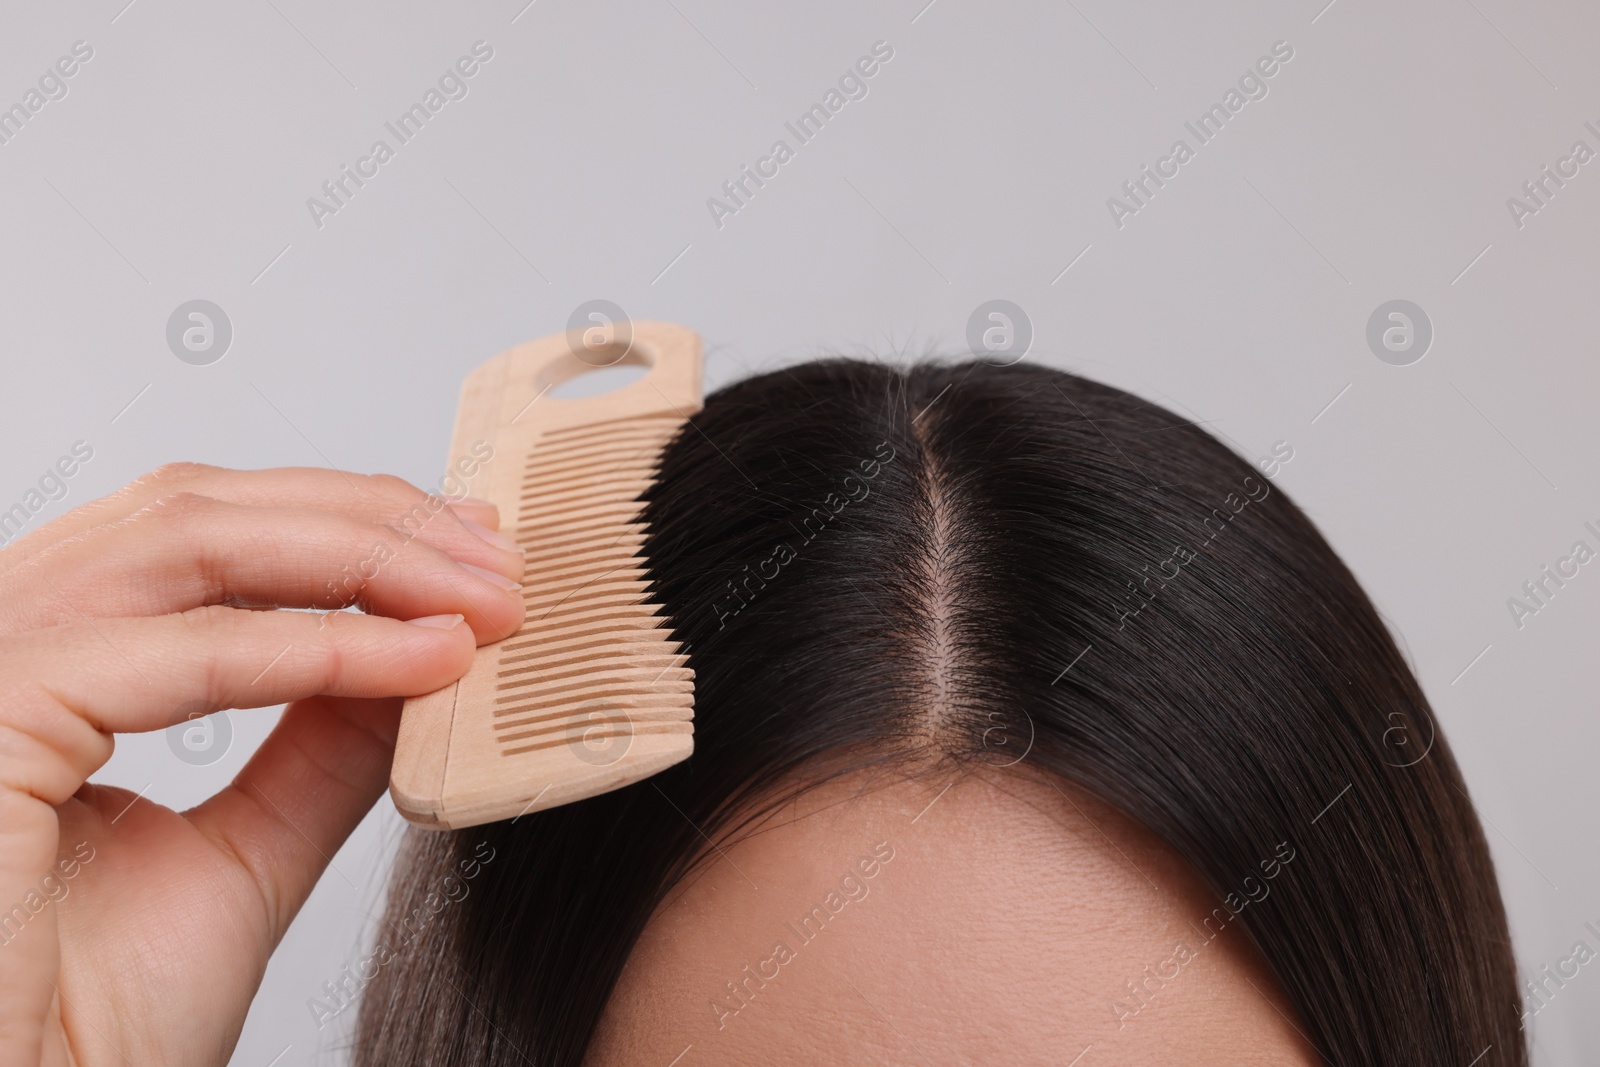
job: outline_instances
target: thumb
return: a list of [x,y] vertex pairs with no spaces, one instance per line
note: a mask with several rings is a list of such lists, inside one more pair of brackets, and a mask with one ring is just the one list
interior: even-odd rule
[[387,787],[402,702],[400,698],[367,699],[319,695],[290,703],[279,722],[231,785],[185,815],[201,833],[224,845],[252,875],[260,889],[272,925],[270,946],[276,945],[341,846]]

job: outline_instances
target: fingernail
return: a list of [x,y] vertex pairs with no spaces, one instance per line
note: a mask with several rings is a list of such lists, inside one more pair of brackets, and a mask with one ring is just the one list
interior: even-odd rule
[[461,563],[462,568],[507,591],[517,591],[522,588],[521,583],[513,580],[497,572],[469,564]]
[[408,620],[412,625],[449,630],[464,622],[464,614],[443,614]]
[[509,537],[472,520],[463,518],[461,523],[484,541],[501,549],[521,554],[522,550],[520,545],[513,539]]

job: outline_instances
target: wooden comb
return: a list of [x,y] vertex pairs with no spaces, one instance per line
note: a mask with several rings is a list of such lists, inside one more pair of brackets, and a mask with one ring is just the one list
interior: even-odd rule
[[[693,680],[658,604],[649,603],[640,494],[652,483],[663,447],[702,405],[702,348],[696,332],[672,323],[642,322],[580,333],[575,329],[512,348],[477,368],[463,384],[452,448],[454,457],[491,455],[480,465],[458,463],[453,471],[475,470],[455,497],[471,495],[495,502],[526,556],[524,625],[505,639],[478,648],[468,674],[449,687],[404,702],[389,790],[398,810],[413,823],[442,830],[477,825],[587,798],[647,777],[691,755]],[[647,366],[647,374],[612,392],[584,399],[563,399],[548,394],[562,382],[600,366]]]

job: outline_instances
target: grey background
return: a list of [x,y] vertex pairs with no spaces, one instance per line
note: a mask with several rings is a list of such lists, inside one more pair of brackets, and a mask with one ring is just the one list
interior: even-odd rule
[[[1505,202],[1600,122],[1596,11],[1589,5],[1480,0],[981,4],[965,0],[809,4],[781,10],[707,1],[422,3],[101,1],[12,9],[0,41],[0,103],[11,103],[80,38],[95,55],[0,153],[5,418],[0,419],[0,507],[10,507],[76,439],[96,454],[35,525],[172,459],[245,467],[330,464],[437,484],[463,374],[510,344],[558,330],[582,300],[613,299],[632,315],[690,323],[707,338],[709,385],[827,351],[961,350],[969,312],[989,298],[1014,300],[1032,318],[1034,359],[1122,386],[1192,416],[1252,458],[1287,440],[1295,454],[1277,480],[1306,508],[1365,585],[1404,644],[1465,770],[1503,877],[1520,964],[1529,974],[1567,954],[1600,912],[1594,699],[1600,564],[1588,566],[1519,630],[1505,602],[1600,520],[1593,342],[1600,162],[1590,164],[1520,229]],[[305,1002],[364,952],[400,822],[385,800],[336,859],[271,966],[233,1063],[251,1066],[343,1063],[353,1011],[319,1032]],[[128,738],[97,778],[182,808],[235,773],[277,713],[231,711],[232,748],[209,767],[184,763],[160,734]],[[869,87],[719,230],[705,204],[879,39],[895,49]],[[494,59],[335,216],[316,228],[305,203],[480,38]],[[1280,39],[1295,54],[1230,124],[1119,230],[1105,203],[1134,177]],[[1536,1063],[1575,1066],[1600,1045],[1600,973],[1586,967],[1534,1022]],[[1366,319],[1379,304],[1403,297],[1428,311],[1436,336],[1420,363],[1391,367],[1366,347]],[[191,299],[214,300],[232,319],[232,348],[207,367],[180,362],[166,346],[167,316]]]

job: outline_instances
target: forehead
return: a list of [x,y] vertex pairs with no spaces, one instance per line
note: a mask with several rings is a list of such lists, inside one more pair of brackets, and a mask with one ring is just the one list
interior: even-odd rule
[[[848,777],[821,787],[744,837],[722,846],[655,914],[625,968],[586,1062],[592,1067],[637,1064],[683,1067],[746,1064],[948,1064],[995,1061],[1068,1065],[1166,1063],[1181,1049],[1185,1064],[1315,1064],[1268,972],[1237,923],[1205,922],[1220,904],[1187,865],[1143,828],[1078,789],[1035,776],[983,769],[937,777]],[[1292,862],[1274,876],[1292,876]]]

